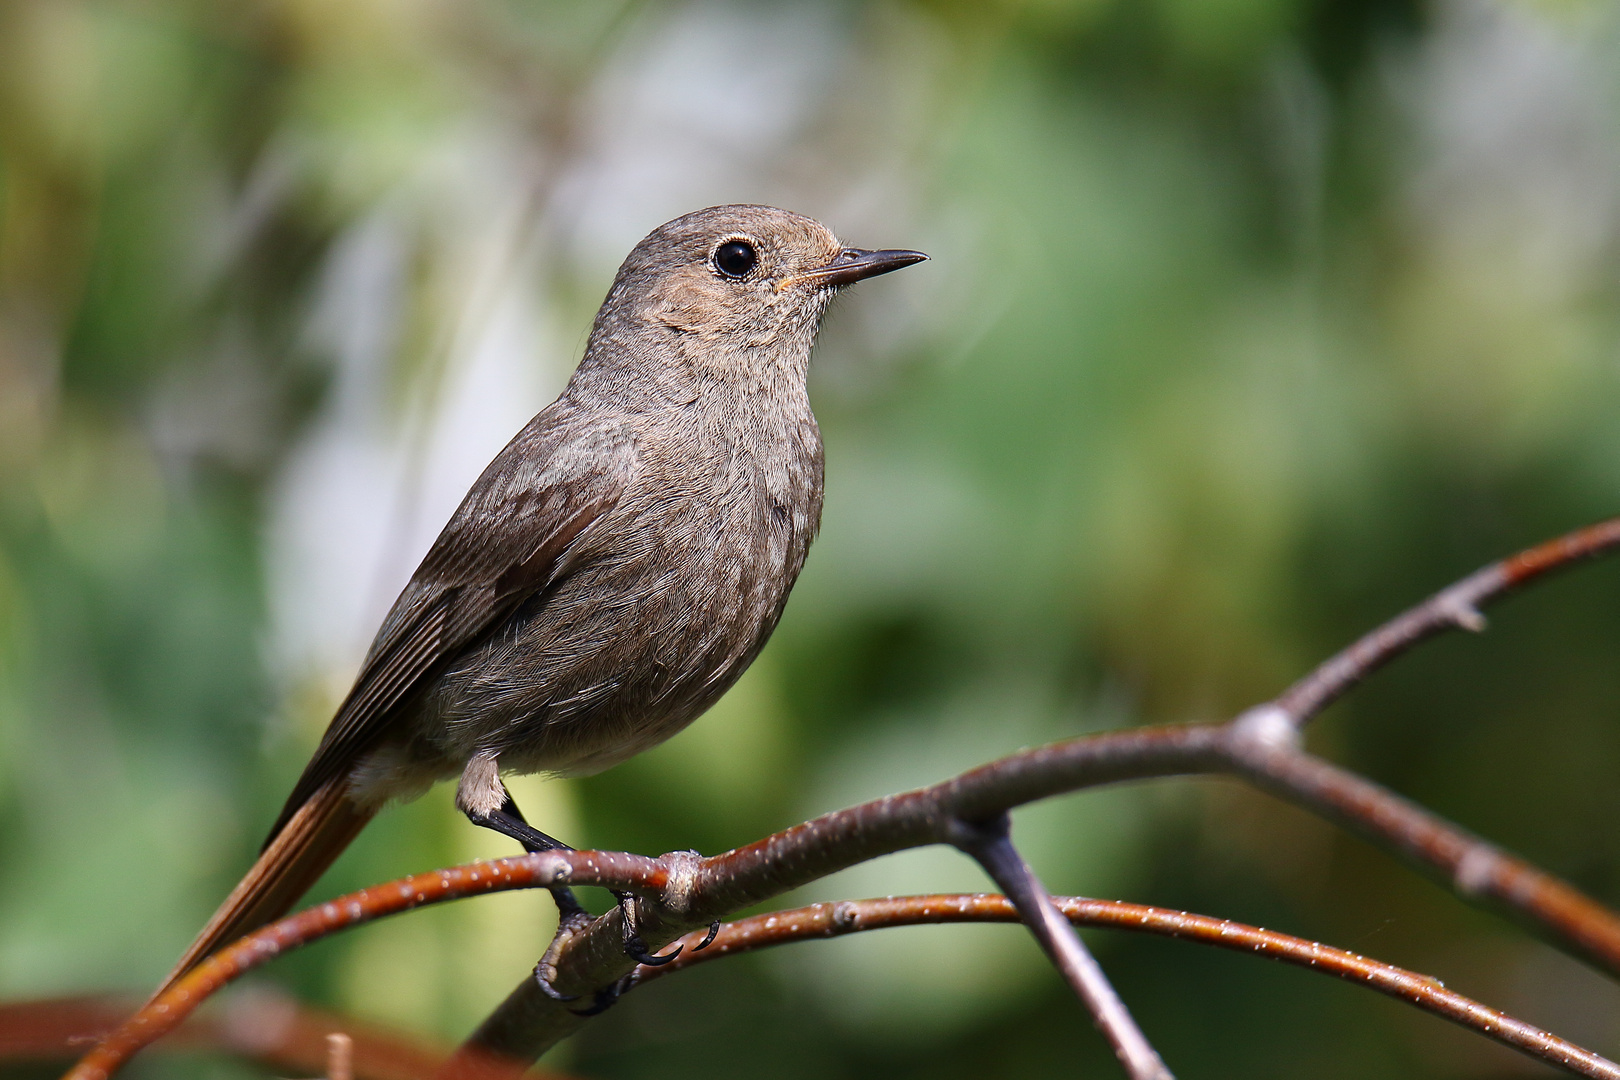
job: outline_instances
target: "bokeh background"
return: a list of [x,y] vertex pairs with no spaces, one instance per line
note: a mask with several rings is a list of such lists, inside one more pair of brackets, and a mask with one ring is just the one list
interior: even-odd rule
[[[564,383],[618,260],[653,225],[708,203],[761,200],[821,217],[853,244],[927,249],[934,262],[854,289],[829,316],[812,377],[829,463],[824,531],[772,645],[717,709],[666,746],[596,779],[514,785],[531,819],[582,846],[715,852],[822,811],[925,782],[1028,744],[1119,725],[1221,718],[1268,696],[1359,631],[1486,560],[1620,507],[1620,9],[1594,0],[871,0],[588,3],[501,0],[5,0],[0,5],[0,996],[150,987],[242,871],[352,675],[379,617],[481,465]],[[584,1078],[1112,1076],[1101,1041],[1017,927],[904,929],[715,964],[640,991],[547,1060]],[[1166,781],[1072,797],[1019,813],[1016,834],[1053,888],[1202,910],[1318,938],[1410,966],[1612,1055],[1620,1051],[1620,992],[1558,953],[1307,816],[1221,781]],[[1312,746],[1570,878],[1602,899],[1620,902],[1620,566],[1595,566],[1499,608],[1490,634],[1429,645],[1334,709],[1311,734]],[[1437,1020],[1318,976],[1200,947],[1111,934],[1093,944],[1180,1077],[1528,1077],[1540,1069]],[[284,960],[263,974],[312,1001],[435,1036],[459,1038],[527,971],[548,937],[549,902],[526,893],[465,903],[377,925]],[[511,848],[463,822],[442,789],[379,820],[319,887],[324,894]],[[800,899],[984,887],[977,870],[947,851],[881,860],[824,883]],[[150,1056],[131,1076],[251,1077],[252,1067],[206,1056]]]

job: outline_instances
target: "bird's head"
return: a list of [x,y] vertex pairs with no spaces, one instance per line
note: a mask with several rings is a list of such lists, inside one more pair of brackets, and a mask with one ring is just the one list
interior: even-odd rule
[[659,226],[635,247],[620,269],[598,321],[621,320],[641,330],[675,335],[719,349],[802,345],[805,351],[830,300],[843,286],[927,259],[926,254],[907,250],[868,250],[845,247],[828,228],[809,218],[769,206],[729,204],[696,211]]

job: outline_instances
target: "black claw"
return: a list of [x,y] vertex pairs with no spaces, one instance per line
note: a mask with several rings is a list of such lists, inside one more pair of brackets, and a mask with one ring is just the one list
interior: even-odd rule
[[639,935],[635,913],[635,894],[627,892],[616,892],[621,913],[624,937],[623,950],[627,956],[640,964],[651,966],[661,966],[674,960],[681,952],[683,947],[678,945],[672,952],[660,956],[650,953]]
[[675,960],[683,950],[683,946],[677,945],[673,951],[667,954],[657,955],[648,952],[644,943],[639,936],[627,934],[624,945],[624,953],[639,964],[650,966],[661,966]]
[[720,929],[721,921],[717,919],[711,923],[706,935],[700,943],[694,947],[693,952],[698,952],[707,948],[715,939]]
[[565,994],[556,989],[545,972],[546,962],[543,958],[534,968],[533,977],[540,990],[550,999],[562,1003],[572,1002],[578,1000],[578,995]]

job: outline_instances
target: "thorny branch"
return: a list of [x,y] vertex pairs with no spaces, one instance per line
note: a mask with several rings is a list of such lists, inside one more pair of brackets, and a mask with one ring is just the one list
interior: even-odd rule
[[[1492,901],[1540,928],[1563,948],[1620,975],[1620,916],[1566,884],[1358,775],[1303,752],[1298,742],[1301,725],[1371,672],[1422,640],[1453,626],[1480,629],[1478,607],[1578,560],[1620,548],[1620,519],[1611,519],[1488,566],[1364,637],[1277,698],[1226,723],[1147,728],[1091,735],[1012,755],[936,785],[832,813],[711,859],[677,852],[656,860],[624,854],[553,852],[420,876],[317,907],[242,940],[202,965],[102,1045],[71,1075],[79,1080],[108,1075],[129,1053],[155,1036],[170,1010],[184,1009],[238,973],[301,940],[425,902],[441,877],[441,899],[506,888],[560,884],[613,886],[641,895],[640,933],[653,950],[708,923],[860,862],[910,847],[959,841],[962,823],[992,821],[1017,806],[1049,796],[1120,781],[1199,774],[1232,775],[1346,827],[1447,881],[1466,899]],[[476,1076],[493,1056],[530,1062],[585,1021],[526,979],[472,1036],[440,1076]],[[635,967],[623,953],[620,914],[616,908],[549,951],[555,989],[584,997],[614,985]],[[1459,998],[1448,1017],[1494,1037],[1517,1023]],[[1574,1048],[1557,1062],[1582,1076],[1618,1076],[1614,1065]]]

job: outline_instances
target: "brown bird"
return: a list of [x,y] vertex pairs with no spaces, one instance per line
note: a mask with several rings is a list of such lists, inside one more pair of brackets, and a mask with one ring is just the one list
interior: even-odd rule
[[[822,445],[805,386],[809,355],[822,316],[839,287],[926,259],[919,251],[848,249],[814,220],[766,206],[732,205],[699,210],[654,229],[626,258],[597,316],[584,356],[560,397],[530,421],[480,475],[387,615],[356,680],[283,808],[258,859],[185,953],[164,988],[223,945],[285,914],[386,802],[417,797],[436,781],[459,777],[455,803],[472,820],[538,851],[565,846],[526,824],[501,781],[501,773],[593,774],[669,738],[714,703],[754,659],[773,630],[819,525],[823,482]],[[649,959],[630,929],[626,951]]]

